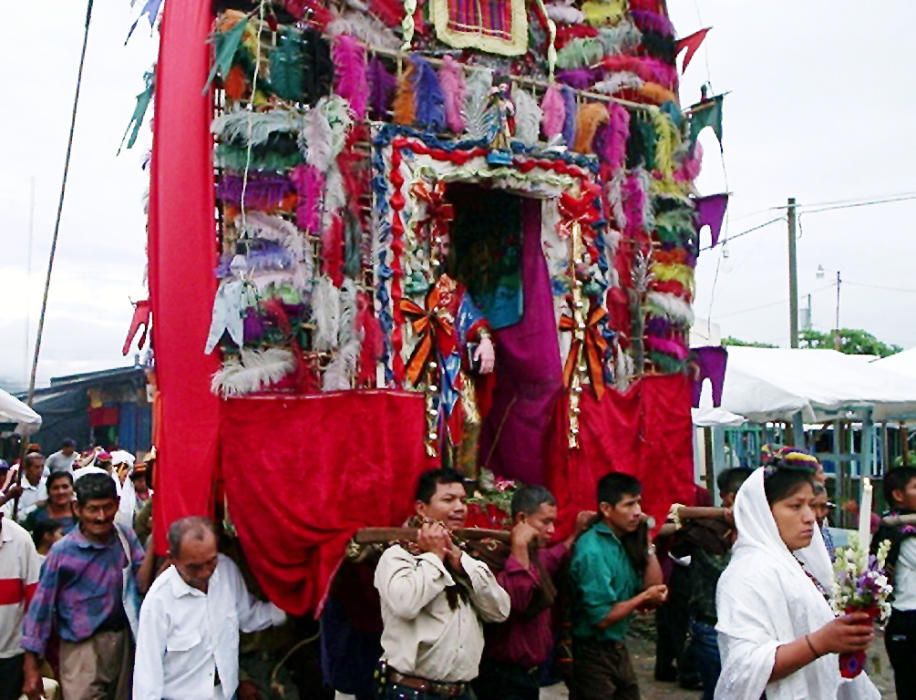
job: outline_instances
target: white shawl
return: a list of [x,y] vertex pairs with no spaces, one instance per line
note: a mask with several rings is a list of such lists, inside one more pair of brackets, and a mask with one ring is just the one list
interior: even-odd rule
[[[738,537],[728,566],[719,581],[717,589],[718,639],[722,662],[722,670],[715,692],[715,700],[759,700],[765,691],[767,700],[880,700],[880,694],[864,673],[852,682],[841,679],[836,654],[826,655],[779,681],[768,684],[778,647],[816,630],[834,619],[832,609],[781,539],[764,492],[764,469],[758,469],[744,483],[737,496],[734,513]],[[819,530],[815,526],[813,540],[808,547],[795,553],[826,591],[832,591],[833,577],[829,558]]]

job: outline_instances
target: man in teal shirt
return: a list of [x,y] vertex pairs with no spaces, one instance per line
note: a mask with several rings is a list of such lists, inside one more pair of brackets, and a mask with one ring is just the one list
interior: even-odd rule
[[573,657],[572,700],[638,700],[640,696],[636,677],[624,641],[635,610],[659,606],[667,598],[667,588],[662,583],[662,572],[653,545],[649,544],[642,518],[640,482],[629,474],[609,473],[599,481],[597,491],[600,520],[580,537],[576,544],[570,568],[573,597]]

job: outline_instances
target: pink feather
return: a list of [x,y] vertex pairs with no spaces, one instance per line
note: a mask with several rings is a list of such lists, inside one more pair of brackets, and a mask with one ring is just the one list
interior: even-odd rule
[[701,171],[703,156],[703,150],[701,144],[697,141],[685,159],[680,168],[678,168],[674,174],[675,180],[679,182],[692,182],[698,177]]
[[541,106],[543,115],[541,120],[543,133],[546,139],[551,139],[562,132],[566,116],[565,103],[560,89],[555,85],[551,85],[545,93]]
[[324,176],[318,169],[312,166],[299,165],[290,174],[298,195],[297,213],[297,226],[314,235],[319,235],[321,231],[320,220],[320,208],[324,187]]
[[609,103],[608,107],[609,115],[609,132],[606,144],[606,160],[614,171],[620,168],[625,164],[627,142],[629,135],[630,115],[627,109],[616,103]]
[[646,196],[641,179],[636,174],[630,174],[625,179],[621,188],[621,197],[626,220],[625,234],[635,240],[643,229],[646,203]]
[[343,265],[344,227],[342,218],[336,214],[332,214],[329,227],[322,235],[321,246],[322,272],[330,278],[335,287],[340,288],[343,282]]
[[369,87],[367,79],[367,62],[365,49],[357,40],[347,34],[342,34],[334,38],[333,51],[335,92],[348,101],[357,121],[365,118],[369,94]]
[[465,130],[465,122],[463,114],[463,107],[466,91],[464,74],[458,63],[451,56],[446,55],[439,71],[439,80],[445,100],[446,121],[449,127],[454,133],[459,134]]

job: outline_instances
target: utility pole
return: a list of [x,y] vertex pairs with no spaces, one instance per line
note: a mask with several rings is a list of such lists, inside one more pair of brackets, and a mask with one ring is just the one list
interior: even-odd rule
[[795,197],[789,197],[787,206],[788,222],[788,247],[789,279],[790,307],[790,348],[799,348],[798,305],[798,289],[796,243],[796,228],[797,224],[796,201]]
[[838,352],[840,349],[840,297],[842,280],[841,279],[841,273],[838,269],[836,276],[836,285],[837,289],[836,298],[836,314],[834,338],[834,347]]

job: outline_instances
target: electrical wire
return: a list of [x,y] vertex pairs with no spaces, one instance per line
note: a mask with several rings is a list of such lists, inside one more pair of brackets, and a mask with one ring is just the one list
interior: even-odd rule
[[[721,240],[721,244],[724,245],[745,236],[778,222],[782,222],[787,219],[784,217],[777,217],[749,229],[747,229],[736,234],[727,236]],[[708,246],[700,249],[701,252],[709,250],[714,246]]]
[[[716,320],[732,317],[759,310],[769,308],[788,303],[790,298],[784,298],[779,300],[756,306],[742,309],[717,316]],[[835,283],[812,289],[808,294],[812,295],[821,292],[836,288]]]
[[842,282],[843,285],[850,285],[856,287],[904,293],[912,293],[916,294],[916,288],[905,288],[889,286],[869,284],[853,282],[843,279]]

